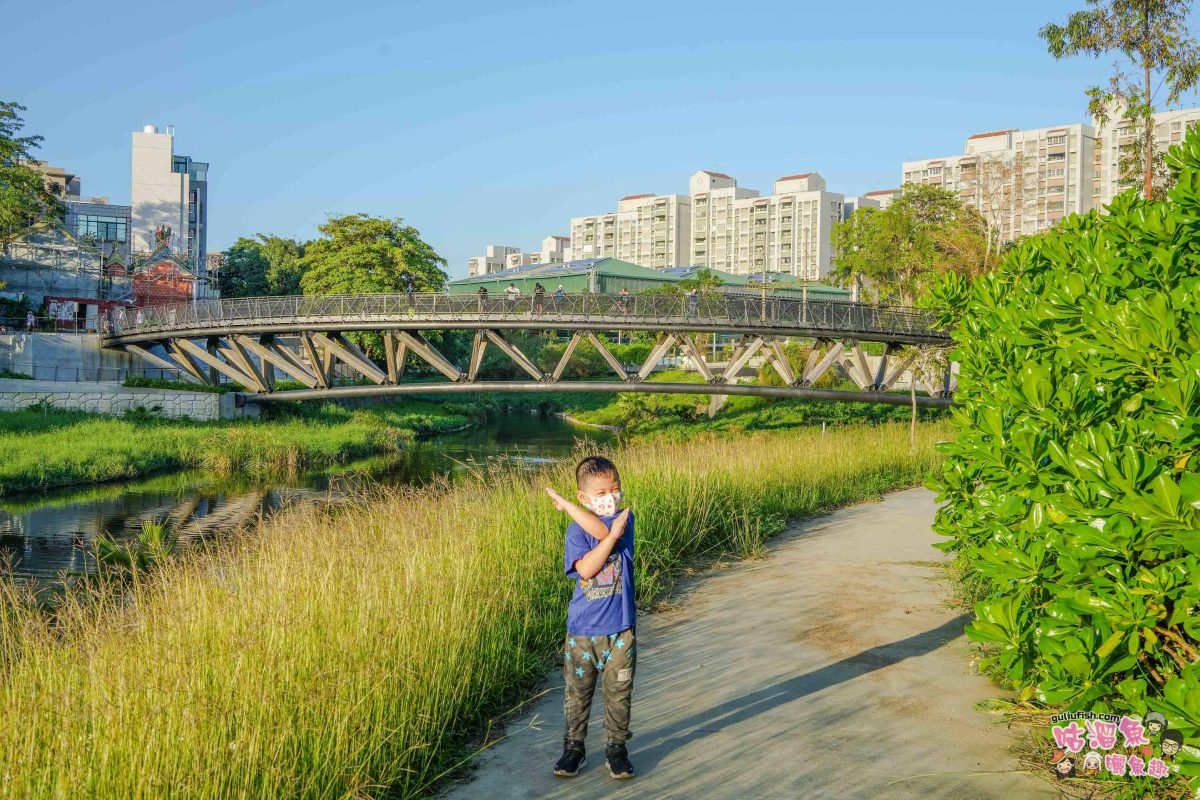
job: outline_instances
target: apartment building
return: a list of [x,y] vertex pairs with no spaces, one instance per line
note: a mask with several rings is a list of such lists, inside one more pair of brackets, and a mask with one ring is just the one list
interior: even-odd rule
[[570,222],[571,231],[570,235],[572,258],[576,260],[615,257],[617,245],[616,235],[617,229],[616,213],[598,215],[572,218]]
[[877,190],[868,192],[863,195],[864,200],[865,198],[878,203],[880,209],[886,209],[899,194],[899,189],[889,189],[887,190]]
[[1092,208],[1093,170],[1096,136],[1092,126],[1077,123],[1029,130],[999,130],[972,135],[965,141],[963,155],[904,162],[902,168],[903,182],[939,186],[957,194],[964,203],[977,209],[1001,231],[1001,238],[1006,241],[1053,227],[1065,214],[1086,212]]
[[174,153],[174,128],[163,131],[152,125],[145,125],[143,130],[132,133],[132,174],[131,178],[132,220],[132,247],[134,251],[151,252],[158,244],[157,232],[165,226],[171,230],[170,247],[172,252],[185,254],[191,264],[202,269],[207,262],[206,232],[207,228],[207,172],[209,164]]
[[692,209],[691,244],[691,264],[733,273],[738,262],[738,248],[734,205],[735,201],[758,197],[759,191],[751,189],[738,187],[735,179],[726,174],[701,170],[693,174],[688,182]]
[[691,197],[675,194],[666,195],[640,194],[623,197],[619,202],[616,217],[616,258],[643,266],[658,269],[689,263],[691,256],[689,241],[691,230]]
[[739,199],[733,202],[737,253],[731,273],[742,275],[764,271],[786,273],[808,280],[818,280],[833,269],[832,228],[842,217],[843,195],[826,191],[825,181],[817,172],[784,176],[775,182],[771,196]]
[[873,208],[878,210],[883,207],[882,203],[878,200],[867,195],[849,196],[844,197],[842,208],[842,221],[847,220],[854,212],[860,208]]
[[[1128,148],[1134,144],[1136,126],[1123,121],[1119,112],[1113,114],[1107,126],[1102,126],[1093,118],[1093,126],[1097,132],[1098,145],[1094,154],[1091,192],[1093,206],[1099,208],[1109,203],[1119,193],[1133,187],[1142,187],[1140,176],[1124,182],[1120,179],[1120,156],[1122,148]],[[1158,112],[1154,116],[1154,136],[1156,150],[1165,151],[1171,146],[1181,141],[1185,132],[1200,121],[1200,108]]]
[[507,256],[507,268],[538,264],[546,264],[563,263],[569,259],[570,249],[570,237],[552,235],[544,238],[540,250],[527,253],[518,251]]
[[520,253],[520,249],[516,247],[497,245],[487,245],[485,255],[468,259],[468,276],[473,277],[501,271],[507,268],[507,259],[511,254]]

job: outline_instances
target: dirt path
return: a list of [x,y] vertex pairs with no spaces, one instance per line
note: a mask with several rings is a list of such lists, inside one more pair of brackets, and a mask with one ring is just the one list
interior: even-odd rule
[[556,670],[542,688],[549,690],[506,730],[512,735],[479,756],[474,777],[447,791],[448,798],[747,798],[1026,798],[1058,796],[1041,779],[1015,772],[1006,729],[972,707],[975,702],[1001,694],[983,678],[971,674],[962,628],[968,618],[946,606],[947,589],[930,563],[941,556],[932,546],[933,494],[914,488],[817,519],[772,539],[767,559],[748,561],[687,581],[675,599],[681,608],[657,614],[639,614],[639,659],[633,699],[629,753],[638,775],[631,780],[614,781],[605,770],[602,697],[598,686],[587,739],[588,765],[573,779],[551,774],[562,745],[562,675]]

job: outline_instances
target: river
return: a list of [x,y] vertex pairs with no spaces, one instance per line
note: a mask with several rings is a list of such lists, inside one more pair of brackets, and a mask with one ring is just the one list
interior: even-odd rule
[[342,495],[367,483],[421,485],[442,474],[456,479],[491,463],[514,469],[533,469],[548,462],[570,457],[577,439],[606,444],[615,438],[609,431],[577,426],[552,416],[509,414],[462,431],[420,440],[401,454],[373,458],[327,471],[260,481],[217,479],[198,471],[163,475],[138,481],[0,498],[0,558],[8,560],[15,578],[43,583],[64,573],[94,572],[93,541],[101,533],[120,539],[136,537],[144,520],[163,522],[182,545],[216,536],[299,500]]

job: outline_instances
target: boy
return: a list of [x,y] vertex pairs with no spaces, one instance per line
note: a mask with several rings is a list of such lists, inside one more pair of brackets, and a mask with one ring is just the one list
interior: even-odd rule
[[574,518],[565,535],[564,573],[577,581],[569,607],[564,659],[565,692],[564,713],[566,730],[563,754],[553,769],[558,776],[573,776],[587,763],[584,746],[596,678],[601,677],[604,697],[604,728],[607,740],[606,763],[612,778],[631,778],[635,774],[624,743],[628,739],[631,698],[636,661],[633,562],[634,518],[629,508],[618,513],[622,500],[619,472],[609,459],[595,455],[580,462],[576,468],[577,498],[587,511],[546,487],[557,508]]

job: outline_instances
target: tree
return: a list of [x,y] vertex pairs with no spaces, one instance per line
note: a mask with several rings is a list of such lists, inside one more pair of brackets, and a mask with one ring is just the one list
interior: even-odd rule
[[986,228],[986,244],[984,261],[990,264],[995,256],[1002,250],[1004,241],[1016,233],[1023,208],[1025,186],[1023,153],[1018,152],[1011,158],[985,154],[979,158],[976,170],[976,188],[980,213]]
[[222,297],[245,297],[269,295],[267,273],[271,265],[263,253],[261,244],[255,240],[242,237],[223,253],[224,260],[218,275],[218,285]]
[[896,298],[902,305],[912,305],[942,272],[951,271],[973,276],[989,269],[996,256],[987,250],[986,225],[978,212],[964,205],[955,194],[939,187],[905,183],[899,196],[887,209],[859,208],[847,220],[834,226],[833,241],[837,254],[834,274],[839,280],[848,281],[860,277],[868,279],[883,296]]
[[[1107,124],[1111,108],[1122,107],[1124,120],[1138,128],[1144,197],[1151,199],[1154,195],[1154,112],[1159,99],[1167,106],[1176,103],[1184,92],[1195,88],[1200,77],[1200,49],[1189,31],[1187,19],[1191,4],[1189,0],[1086,0],[1092,8],[1070,14],[1065,25],[1047,24],[1039,31],[1053,57],[1060,59],[1080,54],[1096,57],[1115,51],[1121,53],[1138,74],[1127,73],[1120,62],[1116,62],[1107,87],[1093,86],[1087,90],[1089,111],[1102,127]],[[1153,76],[1158,76],[1158,85],[1152,89]],[[1166,94],[1160,98],[1159,93],[1165,86]]]
[[240,237],[224,254],[224,262],[218,277],[222,295],[228,297],[236,297],[301,294],[300,279],[303,271],[298,263],[304,252],[305,244],[292,239],[272,235],[258,234],[253,238]]
[[340,217],[332,217],[318,229],[323,237],[307,244],[296,265],[301,269],[300,287],[307,295],[336,294],[391,293],[403,291],[410,277],[417,291],[440,289],[448,278],[443,269],[447,262],[422,240],[417,229],[404,225],[401,219],[378,218],[359,213]]
[[41,136],[18,136],[25,123],[18,113],[25,111],[25,107],[13,102],[0,101],[0,253],[29,226],[47,217],[62,219],[66,209],[60,200],[61,189],[46,181],[42,173],[27,164],[32,161],[31,152],[40,146]]
[[293,295],[301,293],[301,278],[303,270],[299,263],[304,254],[307,243],[288,238],[271,235],[257,234],[261,251],[269,265],[266,274],[266,280],[270,293],[276,295]]

